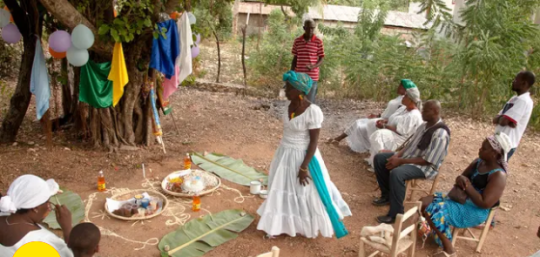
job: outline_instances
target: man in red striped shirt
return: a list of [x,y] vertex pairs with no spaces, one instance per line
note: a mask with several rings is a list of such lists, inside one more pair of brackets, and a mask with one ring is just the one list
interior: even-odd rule
[[294,56],[291,67],[291,70],[308,74],[314,81],[312,88],[307,97],[313,103],[315,102],[315,98],[317,91],[317,83],[319,79],[319,67],[322,63],[324,56],[324,49],[322,40],[318,38],[314,35],[314,32],[316,25],[314,21],[309,19],[304,22],[304,29],[305,33],[301,36],[295,39],[292,50]]

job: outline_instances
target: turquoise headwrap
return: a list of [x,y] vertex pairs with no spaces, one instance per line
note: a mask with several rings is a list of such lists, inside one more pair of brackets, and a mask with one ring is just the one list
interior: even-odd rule
[[408,79],[403,79],[402,78],[401,83],[405,89],[416,88],[418,87],[410,80]]
[[313,84],[313,80],[307,74],[303,73],[298,73],[294,71],[289,71],[283,74],[283,81],[288,82],[296,89],[297,89],[303,92],[307,95],[310,91],[311,88]]

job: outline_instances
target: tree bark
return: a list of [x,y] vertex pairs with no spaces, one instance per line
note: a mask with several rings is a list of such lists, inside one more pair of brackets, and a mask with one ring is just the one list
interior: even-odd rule
[[16,0],[5,0],[4,2],[11,11],[14,21],[22,35],[23,39],[23,47],[24,51],[22,57],[16,89],[10,101],[10,106],[7,114],[2,123],[2,127],[0,131],[0,143],[7,143],[14,142],[20,127],[23,121],[29,105],[31,97],[30,86],[30,80],[37,39],[36,35],[41,36],[39,26],[41,17],[39,15],[37,4],[37,0],[21,0],[21,4],[26,5],[26,11],[21,8]]
[[213,29],[213,33],[215,37],[217,46],[218,62],[218,68],[217,72],[216,83],[219,83],[220,73],[221,65],[221,61],[220,46],[219,39],[217,34],[215,30],[216,29]]
[[247,78],[245,62],[245,46],[246,30],[247,26],[244,26],[242,29],[242,57],[241,55],[242,61],[243,73],[244,77],[243,81],[243,85],[246,86],[246,82]]
[[65,58],[61,60],[61,73],[62,81],[61,79],[62,91],[62,106],[64,118],[72,114],[71,110],[72,106],[72,92],[70,84],[68,68],[68,63],[66,58]]

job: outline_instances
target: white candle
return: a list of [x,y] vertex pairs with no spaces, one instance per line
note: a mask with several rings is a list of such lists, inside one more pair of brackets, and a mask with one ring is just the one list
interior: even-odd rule
[[250,193],[253,194],[259,194],[259,193],[261,189],[261,183],[258,181],[252,181],[250,184]]

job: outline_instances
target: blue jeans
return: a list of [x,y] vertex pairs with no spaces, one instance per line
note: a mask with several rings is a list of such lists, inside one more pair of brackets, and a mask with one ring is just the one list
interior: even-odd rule
[[313,81],[312,87],[308,95],[307,96],[308,100],[312,103],[315,103],[315,97],[317,93],[318,86],[318,82],[317,81]]

